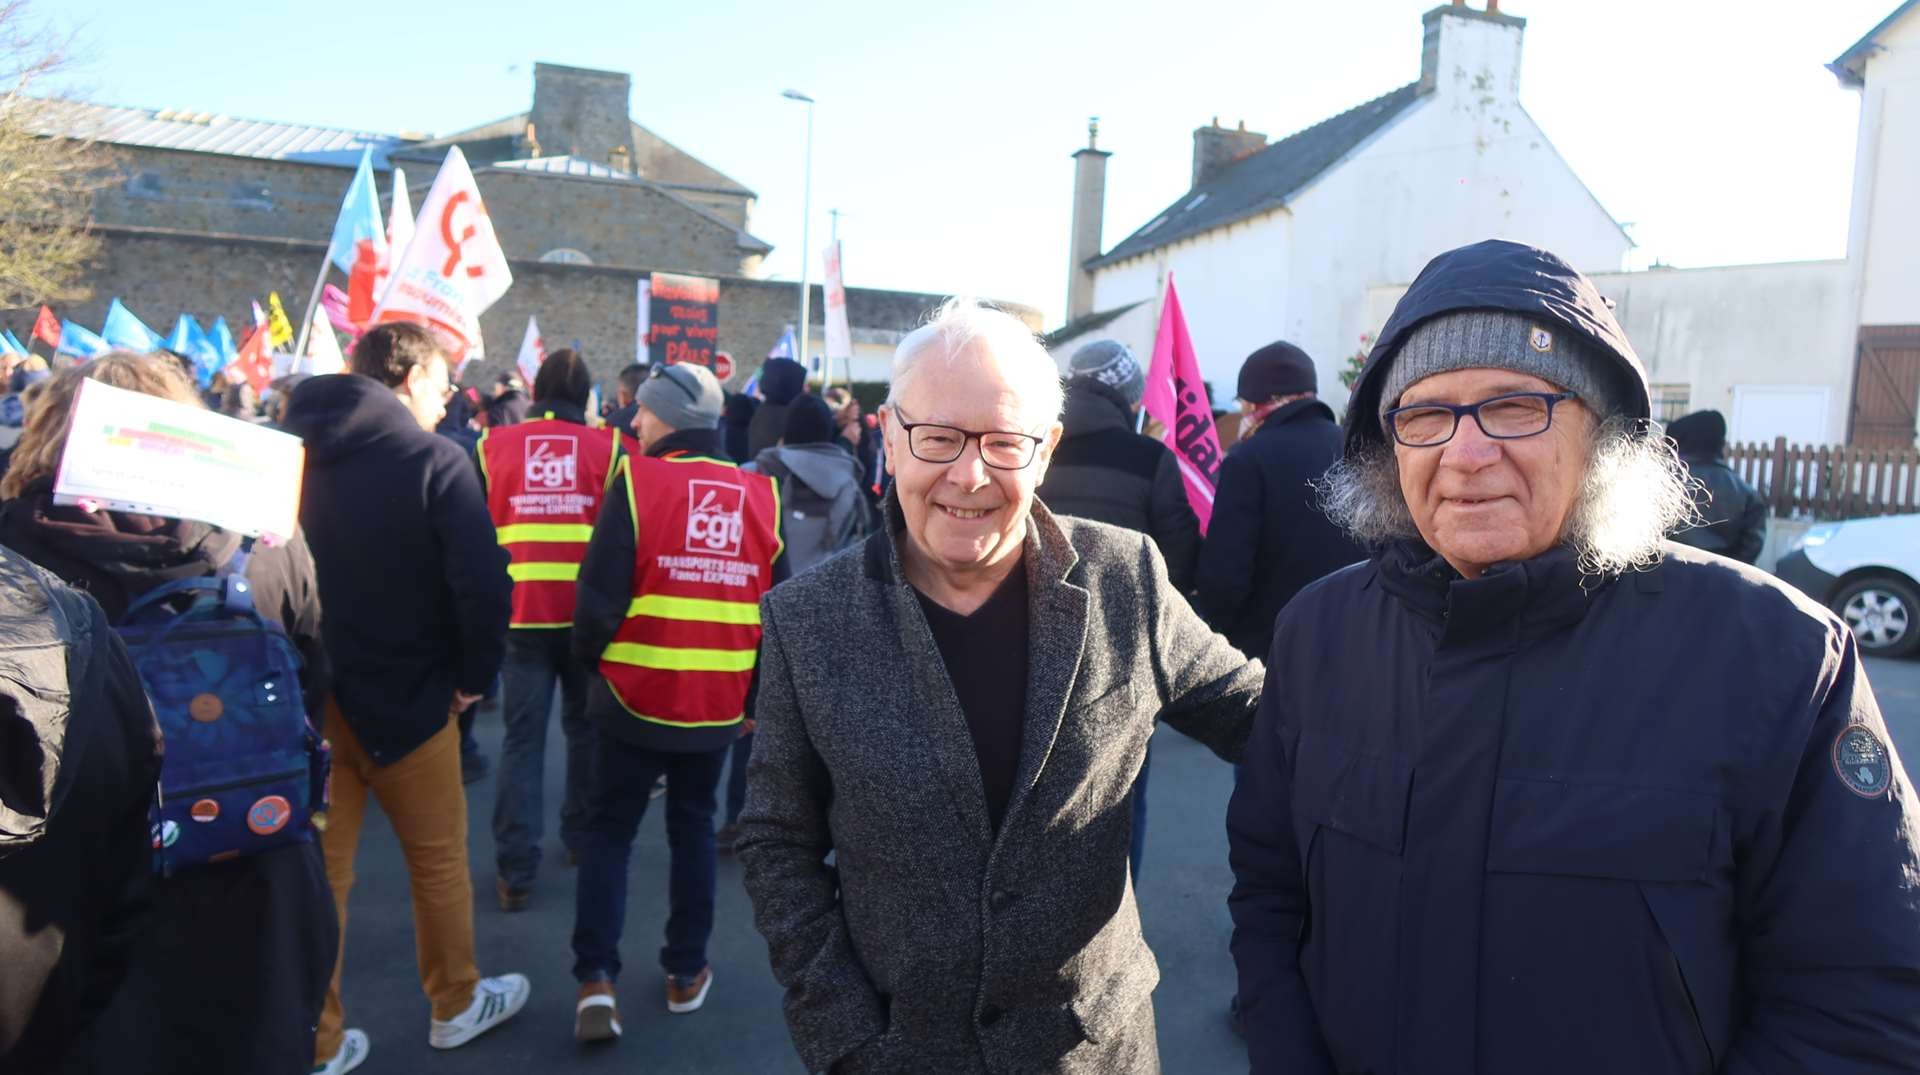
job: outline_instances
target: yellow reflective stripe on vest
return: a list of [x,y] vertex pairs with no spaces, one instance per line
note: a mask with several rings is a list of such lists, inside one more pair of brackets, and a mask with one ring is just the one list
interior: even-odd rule
[[526,563],[509,563],[508,574],[513,581],[557,581],[572,582],[577,580],[581,565],[557,562],[528,562]]
[[657,594],[648,594],[631,600],[627,613],[628,617],[645,616],[663,619],[757,626],[761,622],[758,604],[754,602],[739,602],[681,597]]
[[753,669],[757,653],[755,649],[731,650],[665,647],[635,643],[615,642],[609,644],[602,654],[604,660],[614,663],[668,671],[747,672]]
[[590,540],[593,528],[590,524],[532,523],[518,523],[497,527],[497,542],[502,545],[518,542],[573,543],[585,544]]

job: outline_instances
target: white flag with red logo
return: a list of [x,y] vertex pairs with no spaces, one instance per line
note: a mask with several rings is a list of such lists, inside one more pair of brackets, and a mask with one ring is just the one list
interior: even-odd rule
[[306,352],[295,364],[295,371],[318,375],[342,373],[346,368],[346,362],[333,328],[323,307],[316,305],[313,311],[309,328]]
[[534,317],[530,316],[524,337],[516,361],[517,368],[530,395],[539,368],[545,357],[543,340]]
[[456,146],[451,148],[422,205],[412,240],[396,263],[393,276],[373,319],[375,323],[409,320],[425,323],[444,336],[449,359],[455,363],[483,355],[479,316],[508,290],[513,279],[463,152]]

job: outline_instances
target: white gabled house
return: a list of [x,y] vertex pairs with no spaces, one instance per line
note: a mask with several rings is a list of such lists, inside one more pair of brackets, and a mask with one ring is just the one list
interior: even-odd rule
[[1307,349],[1319,366],[1321,394],[1339,407],[1346,396],[1336,373],[1356,351],[1368,321],[1368,287],[1388,281],[1409,281],[1434,254],[1494,236],[1550,248],[1584,271],[1619,270],[1632,243],[1523,109],[1519,93],[1524,19],[1500,13],[1491,0],[1486,11],[1458,2],[1426,12],[1419,79],[1271,145],[1262,134],[1212,125],[1195,131],[1192,187],[1111,249],[1100,252],[1101,202],[1107,153],[1091,146],[1078,152],[1068,323],[1046,339],[1061,363],[1079,342],[1109,335],[1149,355],[1166,275],[1173,273],[1205,378],[1215,385],[1217,406],[1226,406],[1240,363],[1249,352],[1278,338]]

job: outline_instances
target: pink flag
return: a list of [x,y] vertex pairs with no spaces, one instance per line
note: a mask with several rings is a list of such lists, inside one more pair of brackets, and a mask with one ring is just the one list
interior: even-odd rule
[[1201,532],[1206,533],[1210,520],[1222,454],[1214,424],[1212,409],[1171,276],[1169,272],[1162,314],[1142,401],[1144,411],[1166,428],[1164,438],[1179,466],[1189,502],[1198,518]]

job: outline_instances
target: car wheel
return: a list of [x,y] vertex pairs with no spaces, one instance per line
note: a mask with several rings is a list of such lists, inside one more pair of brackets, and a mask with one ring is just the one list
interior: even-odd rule
[[1920,594],[1906,581],[1891,576],[1882,575],[1862,578],[1849,583],[1836,592],[1830,606],[1852,630],[1863,654],[1884,657],[1905,657],[1920,647]]

